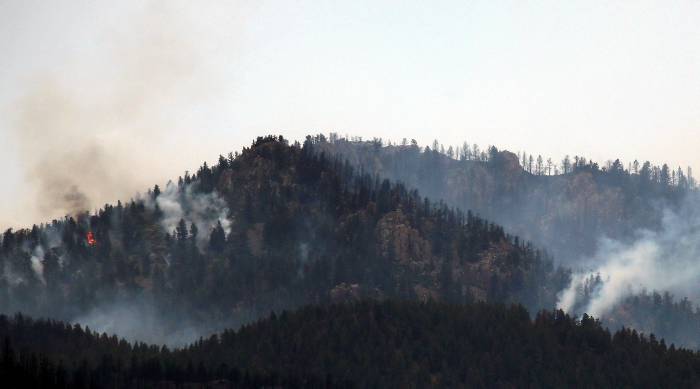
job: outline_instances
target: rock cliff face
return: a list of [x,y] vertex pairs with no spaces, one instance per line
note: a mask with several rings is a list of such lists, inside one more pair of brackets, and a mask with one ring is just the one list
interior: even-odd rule
[[449,299],[448,285],[458,285],[456,293],[464,300],[484,301],[505,298],[504,288],[514,285],[524,287],[525,280],[533,270],[531,263],[519,261],[516,247],[506,240],[492,242],[476,255],[468,259],[459,256],[454,249],[450,250],[443,256],[436,256],[428,239],[418,230],[412,226],[410,221],[400,209],[386,214],[377,222],[376,233],[379,254],[398,266],[399,273],[412,274],[413,285],[411,289],[415,297],[422,301]]
[[430,242],[423,238],[418,230],[412,227],[410,223],[401,210],[389,212],[385,215],[377,222],[376,233],[380,254],[384,257],[397,262],[401,266],[405,267],[410,271],[426,274],[431,273],[435,271],[435,259],[432,254]]

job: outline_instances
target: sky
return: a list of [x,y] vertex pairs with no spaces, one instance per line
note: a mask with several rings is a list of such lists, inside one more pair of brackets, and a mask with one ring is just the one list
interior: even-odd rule
[[22,227],[60,217],[63,209],[44,199],[64,181],[85,188],[90,207],[130,197],[157,183],[161,184],[224,154],[250,144],[256,136],[271,133],[298,140],[311,133],[330,132],[397,141],[414,138],[424,146],[436,138],[445,145],[469,142],[560,159],[565,155],[583,155],[601,162],[617,158],[700,168],[700,4],[696,1],[303,1],[70,1],[0,0],[0,228]]

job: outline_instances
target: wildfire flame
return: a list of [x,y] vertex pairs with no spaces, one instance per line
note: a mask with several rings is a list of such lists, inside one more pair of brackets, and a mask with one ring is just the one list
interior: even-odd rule
[[97,243],[97,241],[95,240],[93,232],[92,233],[91,231],[87,233],[86,239],[88,246],[95,246]]

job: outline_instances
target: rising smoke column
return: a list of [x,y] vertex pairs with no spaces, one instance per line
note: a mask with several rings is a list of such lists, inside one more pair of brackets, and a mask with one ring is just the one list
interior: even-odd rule
[[199,100],[208,93],[209,83],[203,80],[198,65],[198,54],[187,33],[189,26],[178,5],[152,2],[129,14],[128,27],[121,31],[104,32],[101,38],[106,56],[113,59],[98,66],[76,63],[71,71],[55,72],[48,70],[32,77],[11,112],[15,115],[13,134],[18,143],[27,182],[32,185],[35,198],[24,213],[28,214],[35,206],[34,215],[24,215],[29,221],[47,220],[92,210],[106,203],[128,198],[167,173],[167,157],[157,147],[178,123],[171,111]]
[[[691,195],[678,212],[665,209],[661,228],[657,231],[644,230],[637,232],[636,237],[630,244],[603,238],[599,249],[590,262],[598,264],[589,271],[574,274],[570,286],[559,294],[558,307],[566,311],[577,314],[586,313],[599,317],[606,314],[626,297],[648,290],[668,291],[681,296],[686,296],[696,303],[700,303],[700,204],[697,196]],[[587,280],[599,274],[601,281],[588,297],[584,298],[581,292]]]
[[37,245],[31,256],[30,260],[32,269],[37,277],[41,282],[44,286],[46,283],[44,276],[44,267],[43,263],[44,259],[44,251],[41,245]]

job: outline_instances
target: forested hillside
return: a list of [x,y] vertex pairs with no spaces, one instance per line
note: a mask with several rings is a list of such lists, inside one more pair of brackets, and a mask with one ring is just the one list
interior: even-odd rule
[[125,204],[107,205],[92,216],[86,213],[29,229],[4,232],[0,252],[0,306],[4,312],[18,311],[65,320],[74,320],[137,339],[177,344],[226,326],[235,326],[269,313],[310,303],[328,303],[369,297],[466,302],[477,300],[519,302],[531,309],[555,306],[557,292],[568,282],[567,273],[554,268],[549,257],[521,239],[506,234],[502,228],[479,217],[421,197],[418,192],[371,174],[359,173],[345,161],[316,152],[311,143],[289,145],[282,137],[265,137],[239,153],[223,157],[212,167],[205,165],[164,188],[155,187],[146,194]]
[[579,156],[558,162],[524,153],[515,154],[492,147],[484,149],[466,143],[460,147],[445,147],[436,142],[424,149],[406,139],[398,144],[384,143],[379,139],[364,141],[358,138],[348,139],[332,134],[327,138],[323,134],[307,138],[317,152],[341,156],[363,171],[404,183],[433,199],[442,199],[450,206],[467,209],[503,225],[506,230],[533,241],[553,253],[555,262],[573,269],[575,282],[568,289],[576,303],[564,308],[579,315],[591,308],[590,301],[608,301],[609,309],[596,312],[607,326],[614,329],[624,325],[662,336],[669,341],[695,348],[700,347],[700,313],[697,308],[698,247],[697,230],[700,220],[697,216],[700,202],[691,169],[683,170],[634,161],[626,166],[618,160],[608,162],[603,166]]
[[[614,330],[623,327],[635,328],[648,334],[653,333],[671,343],[696,350],[700,350],[700,311],[696,303],[685,297],[678,298],[668,292],[642,290],[642,292],[629,295],[616,304],[612,309],[599,318],[604,326]],[[586,303],[597,294],[602,282],[600,275],[589,278],[583,283],[583,287],[578,291],[581,306],[576,306],[570,309],[575,312],[584,312]]]
[[249,388],[272,387],[297,388],[301,387],[318,388],[328,388],[343,387],[344,383],[329,377],[315,377],[309,374],[283,375],[276,372],[271,373],[244,371],[221,362],[205,366],[200,360],[197,364],[180,350],[171,350],[164,346],[128,342],[114,335],[100,334],[77,324],[73,325],[53,320],[37,320],[18,314],[12,317],[0,315],[0,336],[4,340],[0,349],[0,382],[3,388],[61,388],[70,389],[131,388]]
[[622,240],[629,239],[640,229],[654,229],[660,227],[664,209],[677,209],[688,192],[696,186],[690,169],[672,168],[666,165],[655,166],[648,162],[631,162],[626,165],[618,160],[607,162],[604,166],[579,156],[558,161],[524,153],[515,154],[492,147],[484,149],[466,143],[460,147],[445,147],[436,142],[422,149],[417,143],[405,140],[399,144],[384,144],[379,138],[371,141],[351,140],[332,134],[328,138],[320,135],[307,138],[319,152],[341,156],[363,171],[403,183],[431,199],[443,200],[450,206],[472,211],[503,226],[509,231],[548,250],[558,262],[573,267],[581,266],[581,260],[595,252],[599,239],[605,237]]
[[12,387],[14,383],[35,387],[88,388],[139,387],[205,387],[218,388],[262,386],[328,388],[398,387],[407,388],[439,387],[472,388],[512,387],[693,388],[700,378],[700,354],[675,347],[626,329],[612,334],[587,315],[578,322],[562,312],[541,312],[533,320],[523,307],[478,303],[451,305],[437,303],[363,301],[347,304],[305,307],[293,312],[282,312],[250,325],[209,337],[183,349],[175,350],[142,344],[132,344],[79,327],[51,321],[37,321],[18,316],[11,318],[0,316],[0,335],[5,339],[0,354],[0,381]]
[[[359,143],[325,142],[321,137],[290,145],[280,137],[264,137],[239,153],[220,158],[215,166],[204,165],[194,174],[187,174],[162,188],[157,186],[132,201],[105,206],[94,214],[85,213],[22,230],[4,232],[0,249],[0,309],[6,313],[18,312],[76,322],[133,339],[180,346],[202,335],[248,323],[270,313],[313,303],[325,304],[366,298],[428,300],[462,303],[474,301],[519,302],[532,312],[545,308],[552,309],[570,281],[570,271],[555,267],[547,254],[470,211],[464,212],[441,201],[432,202],[414,190],[379,176],[383,169],[357,168],[341,154],[325,153],[323,148],[340,146],[375,153],[375,164],[384,153],[395,152],[411,161],[441,161],[449,174],[454,165],[467,172],[486,172],[507,185],[510,181],[497,173],[507,165],[525,186],[548,185],[547,180],[607,179],[611,172],[584,168],[556,177],[530,175],[501,152],[488,161],[456,161],[437,153]],[[700,346],[700,314],[692,302],[653,292],[629,297],[600,319],[612,329],[629,326],[688,347]],[[577,289],[579,312],[599,290],[601,280]],[[675,185],[657,193],[671,203],[689,189]],[[532,217],[527,225],[542,226],[549,222]],[[481,183],[457,187],[479,192]],[[628,183],[640,179],[635,175],[626,175]],[[434,170],[430,177],[441,177],[441,170]],[[568,224],[572,213],[562,216]],[[415,160],[406,157],[416,151]]]

